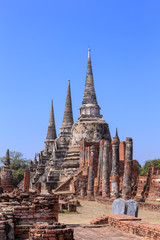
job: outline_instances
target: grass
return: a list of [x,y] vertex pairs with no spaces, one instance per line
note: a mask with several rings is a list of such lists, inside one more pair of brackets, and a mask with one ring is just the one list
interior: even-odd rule
[[75,213],[71,215],[67,216],[67,214],[60,213],[59,216],[59,222],[65,223],[68,224],[89,224],[91,220],[96,219],[94,218],[100,217],[104,214],[111,214],[112,212],[111,205],[104,205],[94,201],[80,201],[81,203],[81,207],[77,207],[77,211],[78,213],[79,214]]
[[[100,217],[104,214],[112,214],[112,205],[106,205],[93,201],[80,201],[81,205],[81,207],[77,207],[77,209],[78,215],[76,212],[71,214],[63,213],[59,213],[59,222],[67,224],[89,224],[91,220]],[[146,221],[152,223],[159,223],[160,225],[160,212],[144,210],[139,209],[139,212],[138,217],[139,217],[144,221]]]

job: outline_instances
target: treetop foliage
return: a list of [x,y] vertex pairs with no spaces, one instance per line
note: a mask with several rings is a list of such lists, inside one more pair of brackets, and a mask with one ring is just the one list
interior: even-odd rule
[[156,166],[160,168],[160,159],[152,159],[154,160],[149,160],[145,162],[144,166],[139,168],[140,175],[147,175],[148,170],[151,165],[152,165]]

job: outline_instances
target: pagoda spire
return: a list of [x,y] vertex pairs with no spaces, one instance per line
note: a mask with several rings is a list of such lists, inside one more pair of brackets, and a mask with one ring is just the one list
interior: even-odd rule
[[102,116],[100,114],[100,107],[98,105],[95,91],[94,84],[92,69],[91,61],[91,57],[90,48],[88,50],[88,60],[87,69],[85,85],[85,89],[83,98],[82,105],[80,109],[80,114],[81,114],[80,118],[85,116],[89,117],[90,116],[95,118],[96,117],[101,118]]
[[114,138],[113,136],[114,141],[116,138],[120,143],[120,140],[118,134],[118,129],[116,127],[116,133]]
[[6,154],[5,160],[4,163],[5,166],[9,166],[10,164],[10,158],[9,153],[9,149],[7,149]]
[[88,57],[87,72],[86,77],[85,88],[82,104],[96,104],[97,106],[97,100],[95,92],[93,77],[92,69],[91,60],[90,47],[88,50]]
[[118,137],[118,129],[116,127],[116,135],[114,136]]
[[72,108],[71,93],[70,84],[70,80],[68,80],[68,87],[66,100],[64,114],[63,118],[62,127],[60,128],[67,127],[72,127],[73,123],[73,117]]
[[51,107],[50,116],[48,128],[47,136],[46,140],[51,140],[52,139],[53,140],[57,138],[56,130],[55,125],[54,113],[53,108],[53,99],[51,102]]
[[37,161],[37,156],[35,152],[35,155],[33,163],[35,164],[39,163]]

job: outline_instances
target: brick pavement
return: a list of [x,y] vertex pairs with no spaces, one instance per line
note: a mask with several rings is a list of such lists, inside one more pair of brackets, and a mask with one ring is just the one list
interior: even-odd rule
[[74,228],[74,236],[75,240],[111,240],[126,240],[130,239],[131,240],[144,240],[144,238],[118,230],[109,226],[104,226],[106,227],[94,228],[86,228],[80,227]]

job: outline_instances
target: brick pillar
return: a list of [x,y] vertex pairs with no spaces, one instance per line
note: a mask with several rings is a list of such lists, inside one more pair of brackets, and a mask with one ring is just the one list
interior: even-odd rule
[[110,144],[108,140],[104,140],[104,145],[103,158],[102,175],[102,197],[109,197],[110,195],[110,165],[109,160],[110,162],[109,154],[110,148]]
[[123,140],[123,142],[120,142],[119,147],[119,160],[122,161],[120,160],[125,160],[125,150],[126,144]]
[[30,170],[25,170],[24,174],[24,178],[23,191],[25,192],[29,192],[30,182]]
[[131,192],[132,176],[133,162],[132,158],[133,152],[133,147],[132,138],[126,138],[126,143],[125,160],[124,170],[123,181],[122,192],[122,196],[124,199],[128,199],[131,198]]
[[[41,182],[36,182],[35,186],[35,190],[37,194],[40,194],[41,192]],[[50,189],[50,188],[49,187],[49,189]]]
[[88,179],[88,183],[87,194],[88,196],[92,196],[94,192],[94,165],[95,151],[95,147],[93,144],[90,148],[91,153],[90,155],[89,162],[89,166]]
[[99,193],[99,187],[101,183],[102,171],[103,156],[104,144],[104,140],[101,140],[99,144],[99,152],[98,163],[97,178],[97,185],[96,194],[94,195],[98,195]]
[[115,138],[113,138],[112,143],[112,163],[111,180],[111,197],[114,198],[118,198],[119,196],[119,140]]

